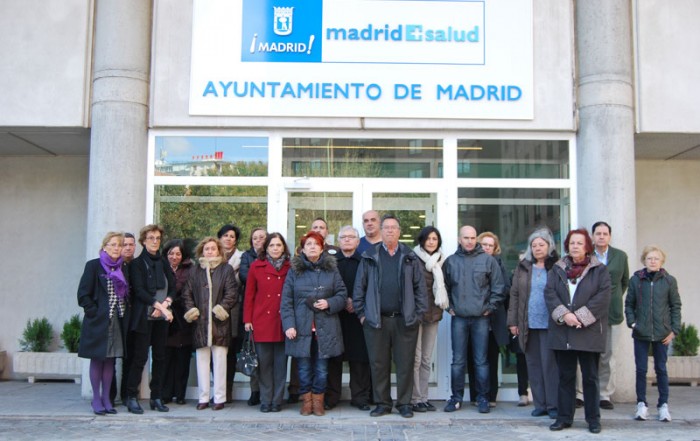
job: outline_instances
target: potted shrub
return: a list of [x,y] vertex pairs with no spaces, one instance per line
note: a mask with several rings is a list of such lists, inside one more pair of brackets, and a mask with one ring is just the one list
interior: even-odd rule
[[15,374],[28,377],[28,382],[32,383],[37,379],[73,379],[76,383],[80,383],[81,377],[81,363],[76,353],[56,352],[47,352],[54,337],[53,327],[46,317],[40,319],[28,320],[21,339],[19,341],[22,351],[14,354],[13,361],[13,366]]
[[[700,358],[697,354],[700,345],[700,341],[697,328],[691,324],[682,323],[679,334],[672,341],[667,364],[667,369],[670,383],[689,383],[693,386],[696,386],[700,380]],[[655,381],[655,375],[653,367],[653,357],[650,357],[648,372],[648,381]]]
[[74,314],[69,320],[64,323],[63,330],[60,335],[66,349],[71,353],[77,353],[78,350],[82,323],[79,314]]

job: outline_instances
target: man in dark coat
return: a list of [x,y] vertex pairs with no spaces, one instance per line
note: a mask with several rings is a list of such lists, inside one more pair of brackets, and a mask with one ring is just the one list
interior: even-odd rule
[[329,359],[328,372],[328,385],[326,393],[326,403],[330,409],[338,404],[342,387],[342,360],[348,361],[350,370],[350,379],[351,405],[361,410],[368,410],[371,396],[371,379],[369,361],[366,344],[361,324],[353,309],[352,302],[354,283],[361,257],[357,250],[359,242],[359,232],[353,227],[348,225],[341,228],[338,235],[341,253],[336,256],[338,269],[347,288],[348,294],[345,310],[339,313],[345,349],[344,355]]
[[387,214],[382,217],[381,226],[382,242],[372,246],[362,254],[362,258],[355,281],[353,307],[362,324],[368,350],[372,375],[374,400],[377,405],[369,416],[378,417],[391,413],[392,406],[390,374],[393,357],[396,367],[397,391],[397,408],[402,417],[409,418],[413,416],[411,401],[413,385],[413,367],[420,319],[427,309],[427,294],[425,280],[416,255],[408,246],[399,243],[400,225],[396,216]]

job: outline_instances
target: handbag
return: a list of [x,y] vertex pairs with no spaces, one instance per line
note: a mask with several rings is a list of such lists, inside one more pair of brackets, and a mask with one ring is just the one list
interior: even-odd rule
[[257,354],[255,350],[252,331],[246,331],[240,352],[237,353],[236,358],[236,370],[247,376],[252,376],[256,373],[259,363]]

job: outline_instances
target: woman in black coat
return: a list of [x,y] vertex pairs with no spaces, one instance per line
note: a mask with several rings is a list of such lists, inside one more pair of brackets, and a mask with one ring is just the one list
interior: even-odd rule
[[130,268],[133,300],[128,337],[130,341],[129,346],[132,350],[130,366],[128,370],[126,406],[129,412],[136,414],[144,413],[137,398],[143,370],[148,358],[149,346],[151,349],[152,359],[150,389],[150,409],[166,412],[170,409],[162,403],[162,386],[164,375],[165,354],[169,325],[173,318],[170,307],[176,298],[176,283],[171,271],[167,270],[160,251],[163,229],[157,225],[151,224],[142,228],[139,233],[139,243],[144,247],[142,253],[130,263]]
[[80,281],[77,295],[78,303],[84,311],[78,354],[80,358],[90,358],[90,379],[93,392],[92,407],[95,415],[116,414],[109,397],[116,357],[124,357],[124,326],[127,315],[129,289],[127,268],[121,256],[124,237],[122,232],[109,232],[103,239],[99,258],[87,262]]
[[281,309],[282,323],[287,339],[285,347],[287,355],[297,358],[300,382],[300,398],[304,399],[300,413],[305,416],[313,413],[318,416],[324,415],[324,397],[327,384],[327,371],[328,359],[342,354],[344,349],[338,312],[345,308],[347,295],[346,288],[338,271],[335,258],[323,252],[324,239],[319,233],[311,231],[300,239],[302,254],[294,258],[291,264],[292,270],[288,274],[283,288]]
[[593,245],[586,229],[578,229],[568,232],[564,245],[567,255],[557,262],[549,272],[545,289],[545,300],[549,313],[548,340],[550,348],[554,350],[556,362],[559,370],[558,411],[557,421],[550,426],[550,430],[557,431],[572,426],[575,409],[575,389],[577,365],[581,367],[585,408],[585,417],[591,433],[599,433],[601,429],[600,421],[598,367],[600,355],[605,350],[607,335],[608,311],[611,293],[611,280],[606,266],[599,262],[593,254]]

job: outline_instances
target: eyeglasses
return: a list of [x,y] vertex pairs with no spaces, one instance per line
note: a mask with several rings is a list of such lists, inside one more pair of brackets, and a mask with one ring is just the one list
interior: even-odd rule
[[388,225],[381,228],[384,230],[398,230],[401,228],[398,226]]
[[147,235],[146,240],[150,241],[155,242],[161,241],[162,238],[159,236],[148,236]]
[[350,239],[357,239],[357,236],[353,235],[343,235],[339,236],[340,241],[341,240]]

